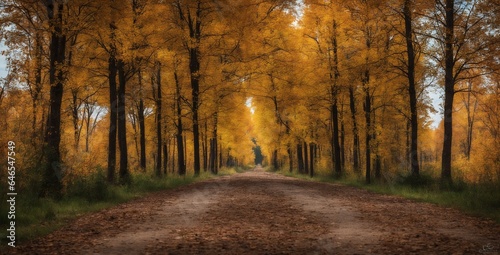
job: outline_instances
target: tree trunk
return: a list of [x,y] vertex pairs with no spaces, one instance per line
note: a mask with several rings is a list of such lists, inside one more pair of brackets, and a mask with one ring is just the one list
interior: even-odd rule
[[306,142],[305,141],[303,145],[304,153],[304,172],[307,174],[309,174],[309,158],[308,160],[309,155],[308,150],[308,146]]
[[211,167],[210,169],[212,173],[213,174],[217,174],[218,170],[217,165],[217,161],[218,153],[217,155],[218,143],[218,114],[217,111],[214,115],[214,124],[212,132],[212,138],[210,139],[211,143],[210,157],[210,163]]
[[444,114],[444,137],[442,155],[442,164],[441,181],[444,183],[452,183],[451,163],[452,157],[452,143],[453,125],[452,119],[454,95],[455,91],[454,89],[455,79],[453,74],[454,70],[454,10],[455,12],[454,4],[454,0],[446,0],[446,4],[445,8],[446,12],[445,17],[445,87]]
[[[32,106],[33,107],[32,111],[33,115],[32,126],[32,145],[36,145],[40,137],[40,133],[37,133],[37,116],[38,108],[40,93],[43,87],[42,80],[42,71],[43,65],[42,67],[43,51],[43,46],[41,37],[40,32],[36,32],[35,37],[35,47],[36,51],[35,53],[36,57],[35,70],[35,88],[30,91],[33,99]],[[43,128],[40,129],[43,130]]]
[[199,119],[198,115],[199,101],[199,91],[200,69],[200,59],[199,61],[200,53],[199,55],[200,48],[199,48],[201,36],[201,3],[202,2],[198,1],[196,15],[194,18],[194,23],[189,10],[188,13],[188,22],[190,33],[190,38],[193,42],[194,45],[191,45],[189,49],[189,65],[191,82],[192,94],[192,106],[193,128],[193,139],[194,161],[194,172],[195,176],[199,175],[200,171],[200,152],[199,129]]
[[310,148],[309,150],[310,154],[310,173],[309,171],[310,177],[312,177],[314,176],[314,169],[315,155],[316,145],[313,143],[311,143],[309,144]]
[[273,167],[276,172],[279,168],[278,161],[278,151],[279,150],[275,149],[272,154],[272,157]]
[[78,101],[78,89],[71,89],[71,107],[72,117],[74,137],[74,148],[76,152],[79,150],[80,138],[80,129],[78,123],[79,125],[79,109],[80,107]]
[[204,131],[202,135],[202,141],[203,167],[204,172],[206,172],[208,169],[208,125],[206,120],[205,119],[204,126]]
[[331,115],[333,126],[332,140],[333,146],[333,152],[334,158],[333,157],[334,164],[335,174],[338,178],[340,176],[342,172],[341,163],[341,156],[339,140],[339,127],[338,110],[336,102],[331,106]]
[[353,167],[355,172],[359,172],[360,168],[359,166],[360,148],[358,131],[357,127],[356,114],[356,108],[355,103],[354,88],[350,85],[349,90],[350,108],[352,123],[353,121]]
[[345,129],[344,124],[343,117],[341,117],[341,124],[340,137],[340,141],[341,165],[341,169],[344,170],[345,168]]
[[[219,163],[220,164],[216,165],[216,173],[218,173],[218,170],[223,166],[223,162],[222,145],[221,141],[220,143],[218,142],[222,139],[220,138],[216,144],[216,146],[215,146],[217,151],[219,155]],[[219,144],[219,145],[217,148],[217,144]]]
[[304,167],[303,152],[302,143],[299,142],[296,146],[297,152],[298,168],[298,172],[301,174],[305,173],[304,172]]
[[365,101],[364,105],[365,117],[366,128],[365,143],[365,152],[366,162],[365,168],[366,166],[365,179],[367,184],[371,183],[371,150],[370,145],[372,128],[371,125],[371,100],[369,88],[369,83],[370,75],[367,69],[364,74],[363,81],[363,87],[365,94]]
[[174,78],[176,86],[176,92],[175,96],[177,113],[177,126],[176,141],[177,143],[178,173],[182,176],[186,174],[186,170],[184,150],[183,139],[183,134],[182,115],[180,87],[180,84],[178,78],[176,70],[174,73]]
[[107,179],[109,183],[113,183],[115,174],[116,164],[116,152],[117,130],[117,91],[116,76],[117,72],[116,65],[116,60],[114,56],[110,56],[108,64],[109,72],[108,76],[109,80],[110,111],[110,123],[108,135],[108,164]]
[[124,184],[129,183],[130,179],[128,168],[128,155],[127,146],[126,123],[126,105],[125,100],[126,84],[125,65],[122,60],[118,60],[117,65],[119,85],[118,90],[118,117],[118,143],[120,151],[120,162],[119,173],[120,183]]
[[93,110],[91,111],[89,105],[85,105],[86,115],[86,128],[85,145],[85,152],[89,152],[89,141],[91,132],[92,132],[90,127],[91,117],[92,113],[93,115]]
[[52,196],[60,199],[62,192],[62,178],[63,173],[61,167],[60,143],[61,139],[61,110],[63,94],[64,71],[61,67],[65,61],[66,36],[63,33],[63,15],[64,5],[56,1],[46,1],[46,6],[51,29],[52,29],[50,46],[50,62],[49,77],[50,85],[49,114],[47,120],[47,125],[44,139],[45,145],[45,160],[43,182],[40,196]]
[[[155,168],[156,177],[160,177],[162,172],[162,146],[163,142],[162,135],[162,101],[161,78],[161,66],[160,62],[156,62],[155,65],[156,72],[155,77],[156,85],[155,83],[156,93],[156,130],[157,146],[156,150],[158,155]],[[145,152],[145,146],[143,151],[142,144],[142,131],[141,134],[141,153]],[[145,154],[143,159],[145,160]],[[144,165],[145,167],[145,161]],[[141,157],[142,159],[142,154]]]
[[163,142],[163,174],[166,175],[167,175],[167,171],[169,156],[168,147],[166,142]]
[[[144,105],[144,103],[142,89],[142,76],[140,68],[138,70],[139,91],[140,89],[138,112],[138,117],[140,136],[140,166],[144,172],[146,169],[146,148],[145,127]],[[161,157],[157,157],[160,159],[161,161]],[[160,155],[162,154],[157,154]]]
[[465,103],[465,105],[467,113],[467,131],[466,142],[465,155],[468,161],[469,160],[470,160],[472,145],[473,135],[473,128],[475,120],[475,115],[477,108],[478,104],[478,100],[477,99],[474,101],[472,109],[471,108],[472,83],[472,82],[473,81],[469,80],[467,96],[467,100]]
[[415,54],[413,44],[412,12],[412,4],[413,0],[405,0],[404,5],[405,31],[406,42],[407,48],[408,68],[409,95],[411,118],[411,137],[410,158],[411,174],[415,176],[419,175],[418,146],[418,123],[417,102],[417,98],[415,78]]

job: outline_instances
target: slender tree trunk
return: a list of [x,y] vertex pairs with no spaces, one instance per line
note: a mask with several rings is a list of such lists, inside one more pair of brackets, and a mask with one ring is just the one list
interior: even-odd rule
[[366,166],[365,178],[367,184],[371,183],[371,151],[370,144],[372,133],[371,135],[372,129],[371,124],[371,100],[369,88],[369,83],[370,75],[367,69],[364,74],[363,81],[363,87],[365,94],[365,101],[364,105],[365,117],[366,128],[365,143],[365,152],[366,162],[365,168]]
[[350,108],[352,123],[353,121],[353,167],[355,172],[359,172],[360,171],[359,162],[360,153],[359,138],[357,125],[356,116],[356,108],[355,103],[354,88],[350,85],[349,90]]
[[442,155],[442,166],[441,179],[443,183],[452,183],[451,161],[452,159],[452,144],[453,124],[452,119],[454,95],[455,91],[454,89],[455,79],[453,74],[454,70],[454,10],[455,12],[454,4],[454,0],[446,0],[445,12],[446,10],[445,19],[445,89],[444,112],[444,137]]
[[[161,66],[160,62],[156,62],[156,72],[155,76],[156,84],[155,88],[157,89],[156,96],[156,122],[157,126],[156,127],[157,149],[157,153],[158,157],[156,164],[155,171],[157,177],[161,176],[162,159],[161,154],[162,156],[162,146],[163,142],[162,135],[162,101],[161,78]],[[142,132],[141,135],[142,137]],[[142,143],[141,146],[142,148]]]
[[309,155],[308,150],[308,146],[306,142],[305,141],[303,145],[304,153],[304,172],[307,174],[309,174],[309,158],[308,160]]
[[[176,162],[175,158],[176,154],[176,137],[174,137],[172,143],[173,141],[173,145],[169,148],[171,148],[171,154],[172,152],[171,159],[171,165],[172,173],[175,173],[176,166]],[[170,144],[169,145],[170,147]]]
[[[142,89],[142,75],[140,67],[138,70],[138,80],[140,92],[139,99],[138,113],[138,117],[140,136],[140,166],[145,172],[146,168],[146,147],[145,128],[144,103]],[[160,155],[162,154],[157,154]]]
[[214,139],[212,138],[210,138],[209,141],[209,167],[210,171],[212,174],[215,173],[215,164],[217,156],[215,149]]
[[190,33],[190,39],[195,43],[189,49],[189,64],[191,81],[192,95],[192,106],[193,128],[193,139],[194,161],[194,172],[195,176],[199,175],[200,171],[200,155],[199,120],[198,114],[199,102],[199,91],[200,69],[200,48],[199,48],[201,36],[201,2],[198,0],[196,14],[193,22],[190,12],[188,11],[188,22]]
[[341,169],[344,170],[345,168],[345,129],[344,124],[343,117],[341,117],[341,122],[340,139],[340,144],[341,162]]
[[74,147],[75,151],[79,151],[80,138],[79,119],[79,114],[78,93],[78,89],[71,89],[71,107],[72,117],[73,127],[74,143]]
[[333,152],[334,158],[333,157],[334,164],[335,174],[338,178],[340,176],[342,172],[341,163],[341,156],[339,140],[339,131],[338,110],[336,102],[331,106],[332,119],[333,125],[332,144],[333,142]]
[[279,168],[278,159],[278,151],[279,150],[275,149],[272,154],[273,167],[276,172]]
[[[167,175],[168,162],[169,158],[169,154],[168,149],[167,142],[163,142],[163,174],[166,175]],[[169,142],[170,144],[170,141]]]
[[43,87],[42,80],[42,70],[43,46],[41,38],[40,32],[35,33],[35,47],[36,51],[35,53],[36,57],[35,70],[35,88],[31,92],[33,101],[32,104],[33,109],[32,110],[33,115],[32,126],[32,145],[36,145],[40,135],[37,131],[37,116],[38,108],[40,93]]
[[[215,146],[217,151],[219,155],[219,162],[216,166],[216,173],[218,173],[218,171],[223,165],[223,157],[222,150],[223,152],[221,138],[220,136],[219,139],[216,144],[216,146]],[[219,146],[217,146],[218,143]]]
[[210,160],[211,170],[212,174],[217,174],[218,170],[217,163],[218,153],[217,155],[218,141],[218,115],[217,111],[214,115],[214,124],[212,132],[211,145],[210,156]]
[[296,146],[297,154],[298,168],[298,172],[302,174],[304,173],[304,167],[303,152],[302,143],[298,142]]
[[413,44],[412,12],[412,6],[413,0],[405,0],[404,5],[405,29],[405,33],[407,49],[408,67],[409,95],[411,118],[411,137],[410,160],[411,171],[412,175],[417,176],[419,175],[418,146],[418,123],[417,102],[417,98],[415,76],[415,54]]
[[91,116],[93,111],[91,112],[89,108],[86,108],[91,106],[84,106],[86,107],[85,111],[87,112],[86,115],[86,121],[85,119],[86,124],[86,128],[85,145],[85,152],[89,152],[89,140],[91,132],[90,128]]
[[333,20],[332,26],[333,32],[332,44],[333,54],[333,65],[331,66],[330,77],[332,81],[332,85],[330,89],[332,103],[331,108],[331,116],[333,132],[332,136],[333,152],[333,156],[332,160],[334,161],[335,174],[337,177],[341,175],[342,171],[341,154],[340,150],[339,135],[339,120],[337,100],[337,95],[339,90],[338,85],[338,80],[340,76],[339,69],[338,47],[337,42],[337,25],[336,20]]
[[[379,143],[377,139],[377,133],[374,129],[372,136],[372,139],[375,145],[373,150],[375,155],[374,169],[375,173],[375,179],[380,180],[381,178],[381,157],[379,153]],[[373,117],[372,118],[372,126],[375,127],[376,123],[376,111],[372,110]],[[381,128],[384,129],[384,126],[382,122],[381,124]]]
[[182,113],[181,102],[180,85],[177,74],[176,70],[174,73],[174,78],[176,86],[176,96],[175,101],[176,99],[177,119],[177,131],[176,135],[178,164],[178,173],[182,176],[186,174],[186,170],[184,150],[183,139],[183,134]]
[[310,154],[310,173],[309,171],[310,177],[312,177],[314,176],[315,154],[316,146],[314,143],[311,143],[309,144],[310,148],[309,150]]
[[51,35],[50,50],[50,63],[49,76],[50,86],[49,113],[47,121],[47,127],[44,139],[45,145],[45,160],[42,190],[40,196],[52,196],[60,199],[62,192],[62,176],[60,146],[61,136],[61,110],[63,94],[64,71],[61,67],[65,62],[66,35],[63,32],[63,17],[64,5],[58,1],[50,0],[46,3],[50,27],[52,31]]
[[125,100],[126,84],[125,65],[122,60],[118,60],[117,65],[119,85],[118,90],[118,112],[117,110],[118,118],[118,143],[120,151],[120,164],[119,171],[120,183],[124,184],[130,181],[128,169],[128,153],[127,146],[126,123],[126,105]]
[[115,179],[116,163],[116,154],[117,132],[118,107],[117,92],[117,72],[116,48],[114,44],[116,26],[113,20],[110,24],[111,33],[110,34],[110,38],[111,42],[108,63],[108,72],[109,92],[110,114],[108,137],[108,158],[107,179],[108,183],[114,183]]
[[405,166],[411,173],[411,119],[408,119],[406,125],[406,154],[405,158],[406,162],[405,161]]
[[474,104],[471,110],[472,81],[469,80],[469,85],[468,83],[469,89],[468,87],[469,91],[467,94],[467,100],[465,103],[466,110],[467,112],[467,133],[466,142],[465,155],[468,161],[469,160],[470,160],[472,145],[473,135],[473,128],[475,120],[475,115],[478,104],[477,98],[474,102]]
[[208,125],[206,120],[205,119],[204,126],[204,131],[202,135],[202,141],[203,161],[203,169],[205,173],[208,169]]

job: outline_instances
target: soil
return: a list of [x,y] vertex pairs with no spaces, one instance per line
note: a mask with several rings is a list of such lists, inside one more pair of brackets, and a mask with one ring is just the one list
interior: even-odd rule
[[456,210],[397,197],[377,194],[347,186],[306,181],[265,172],[260,167],[251,171],[235,175],[221,177],[154,194],[102,211],[81,217],[65,227],[45,237],[38,239],[9,251],[15,254],[500,254],[500,226],[492,221],[468,215]]

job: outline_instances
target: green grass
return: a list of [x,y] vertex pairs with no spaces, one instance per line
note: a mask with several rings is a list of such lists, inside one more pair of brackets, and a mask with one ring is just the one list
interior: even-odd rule
[[[152,192],[165,190],[216,177],[208,172],[203,172],[196,178],[191,176],[181,177],[172,175],[162,178],[158,178],[149,174],[145,174],[141,173],[133,175],[131,184],[122,186],[108,185],[103,174],[99,172],[91,176],[84,178],[79,178],[71,182],[67,189],[64,197],[58,201],[48,198],[39,198],[31,191],[20,192],[16,198],[16,245],[24,243],[35,238],[43,236],[60,228],[80,216],[97,211],[144,196]],[[6,202],[0,204],[0,226],[6,229],[10,221],[7,218],[8,207]],[[218,176],[223,175],[229,175],[244,171],[242,168],[225,168],[220,170]],[[1,238],[0,247],[6,245],[6,238],[5,235]],[[2,197],[2,201],[6,201],[6,198]]]
[[344,176],[340,178],[334,178],[330,176],[316,176],[312,178],[306,175],[302,175],[285,171],[278,171],[277,173],[287,176],[312,181],[320,182],[337,183],[360,188],[376,193],[394,195],[417,201],[432,203],[445,207],[455,208],[472,215],[489,218],[500,224],[500,184],[497,183],[467,184],[458,180],[451,186],[444,187],[440,185],[438,181],[424,174],[423,173],[422,178],[414,179],[410,177],[401,177],[390,183],[375,182],[369,185],[365,183],[363,178],[359,178],[354,176]]

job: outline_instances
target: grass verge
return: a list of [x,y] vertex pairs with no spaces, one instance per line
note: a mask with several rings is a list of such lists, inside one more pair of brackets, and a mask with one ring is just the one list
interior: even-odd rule
[[[145,196],[149,193],[164,190],[172,189],[177,187],[223,175],[230,175],[244,171],[244,169],[236,168],[224,168],[220,170],[218,175],[213,175],[208,172],[203,172],[197,177],[188,176],[184,177],[174,176],[170,176],[163,178],[157,178],[149,174],[134,174],[130,185],[117,186],[113,185],[108,185],[105,180],[105,176],[100,172],[85,178],[78,178],[73,180],[66,191],[66,195],[62,199],[58,201],[48,198],[39,198],[31,192],[20,192],[16,198],[16,212],[15,216],[16,240],[16,246],[39,237],[46,235],[60,228],[80,216],[107,208],[138,198]],[[8,207],[6,203],[0,204],[0,210],[2,217],[0,217],[0,227],[7,229],[11,220],[7,218]],[[0,247],[8,244],[5,236],[1,238]]]
[[500,185],[496,183],[485,183],[473,185],[457,181],[453,186],[444,188],[438,184],[440,183],[425,175],[416,181],[409,178],[400,178],[389,183],[378,182],[370,184],[366,184],[363,179],[351,176],[344,176],[340,178],[334,178],[330,176],[319,176],[311,177],[287,171],[277,171],[277,173],[287,176],[311,181],[333,183],[338,183],[349,186],[361,188],[375,193],[393,195],[402,197],[417,201],[432,203],[441,206],[455,208],[470,214],[491,219],[500,224]]

